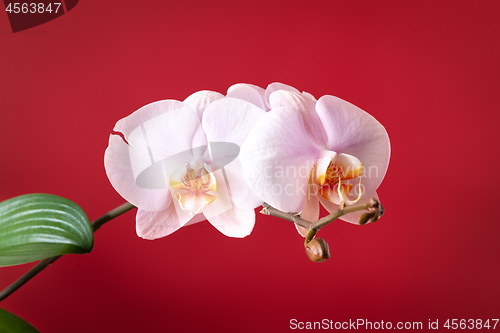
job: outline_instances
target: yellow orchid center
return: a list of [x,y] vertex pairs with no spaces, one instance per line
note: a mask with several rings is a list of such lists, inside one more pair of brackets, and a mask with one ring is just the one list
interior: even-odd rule
[[[323,197],[331,202],[338,204],[344,202],[357,202],[361,197],[361,176],[363,172],[363,167],[360,161],[354,156],[346,154],[338,154],[334,152],[328,151],[321,156],[316,165],[314,171],[314,175],[316,179],[316,183],[320,186],[319,192]],[[359,182],[359,194],[357,200],[351,201],[347,198],[354,186],[353,184],[344,182],[356,178],[360,177]]]
[[174,197],[178,201],[179,205],[182,210],[191,214],[197,214],[202,212],[207,205],[215,201],[216,197],[217,182],[215,176],[209,171],[210,167],[206,164],[200,165],[200,163],[188,163],[182,168],[173,173],[169,178],[169,183],[170,187],[175,193]]
[[211,177],[211,174],[203,167],[197,170],[193,169],[188,163],[186,173],[182,179],[183,184],[186,189],[190,189],[192,191],[202,191],[202,192],[211,190],[215,191],[216,187],[216,183],[215,178]]

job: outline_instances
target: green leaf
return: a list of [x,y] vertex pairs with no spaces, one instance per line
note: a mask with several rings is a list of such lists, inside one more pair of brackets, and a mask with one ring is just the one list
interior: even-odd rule
[[75,203],[67,199],[58,196],[46,194],[27,194],[0,202],[0,266],[8,266],[31,262],[59,255],[73,253],[86,253],[91,251],[93,246],[93,233],[88,218],[83,210]]
[[5,310],[0,309],[0,332],[5,333],[39,333],[39,331],[27,322],[21,318]]

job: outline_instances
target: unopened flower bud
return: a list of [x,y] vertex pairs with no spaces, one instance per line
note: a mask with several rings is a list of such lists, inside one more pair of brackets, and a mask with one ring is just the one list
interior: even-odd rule
[[370,220],[370,222],[375,222],[379,219],[380,215],[376,212],[375,213],[374,211],[373,216]]
[[359,220],[359,224],[361,225],[365,225],[366,224],[370,221],[375,217],[376,217],[376,213],[374,212],[370,212],[362,214]]
[[322,262],[329,258],[330,258],[329,246],[328,245],[324,239],[320,238],[315,238],[306,244],[305,247],[306,253],[310,260],[314,262]]
[[381,217],[384,213],[384,207],[380,204],[379,203],[378,213],[378,217]]
[[371,206],[374,208],[378,208],[380,206],[380,202],[376,199],[374,198],[373,197],[370,201]]

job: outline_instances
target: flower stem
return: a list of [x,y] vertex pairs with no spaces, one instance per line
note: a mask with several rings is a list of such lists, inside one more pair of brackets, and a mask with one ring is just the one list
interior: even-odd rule
[[343,209],[340,208],[336,211],[312,223],[311,229],[319,230],[321,228],[332,222],[338,218],[346,214],[362,210],[366,210],[370,211],[375,210],[377,216],[381,216],[383,213],[383,208],[379,202],[379,201],[375,199],[371,199],[369,202],[365,203],[356,204],[344,207]]
[[[292,222],[309,230],[318,230],[342,216],[356,211],[365,210],[372,211],[377,218],[383,214],[383,208],[376,199],[372,199],[368,202],[356,204],[343,207],[316,221],[312,222],[305,220],[300,217],[300,214],[280,211],[266,203],[263,204],[262,214],[278,217]],[[372,219],[376,221],[376,218]]]
[[[0,302],[6,298],[31,279],[62,256],[63,255],[48,258],[41,261],[33,267],[26,273],[6,288],[0,292]],[[127,202],[126,202],[93,221],[91,224],[92,231],[95,232],[103,225],[113,219],[134,208],[135,206]]]
[[127,202],[123,204],[110,211],[102,216],[94,220],[91,224],[91,225],[93,232],[96,232],[103,225],[113,219],[121,215],[134,208],[136,207],[128,202]]
[[260,213],[267,215],[274,216],[283,219],[287,220],[305,228],[309,229],[312,224],[313,223],[306,220],[305,220],[300,217],[300,214],[281,211],[273,207],[266,203],[262,203],[263,208]]

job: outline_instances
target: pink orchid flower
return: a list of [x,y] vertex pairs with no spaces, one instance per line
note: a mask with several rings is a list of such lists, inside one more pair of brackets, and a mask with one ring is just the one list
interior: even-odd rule
[[[331,213],[342,205],[368,200],[377,196],[376,191],[385,176],[390,156],[390,143],[386,130],[374,117],[352,104],[337,97],[326,95],[317,100],[308,93],[301,93],[295,88],[279,83],[273,83],[265,90],[265,102],[271,110],[259,120],[241,148],[240,159],[243,165],[244,176],[250,189],[264,201],[277,209],[288,212],[300,212],[302,218],[315,222],[319,217],[319,207],[320,203]],[[358,223],[361,212],[344,215],[341,219],[353,223]],[[299,233],[305,237],[306,230],[298,226]]]
[[230,237],[245,237],[252,231],[255,221],[254,208],[261,204],[261,200],[250,191],[243,180],[240,160],[238,156],[239,148],[258,119],[265,114],[264,110],[256,105],[264,106],[264,90],[254,86],[241,84],[231,87],[227,97],[213,91],[201,91],[193,94],[183,101],[165,100],[149,104],[117,122],[105,153],[105,166],[108,177],[115,190],[125,199],[137,207],[136,230],[139,236],[146,239],[154,239],[166,236],[184,226],[207,219],[219,231]]

